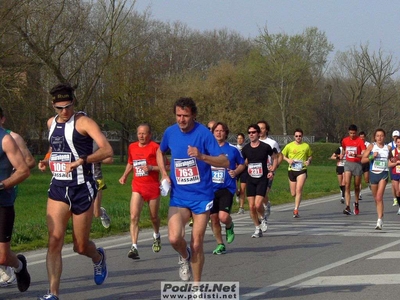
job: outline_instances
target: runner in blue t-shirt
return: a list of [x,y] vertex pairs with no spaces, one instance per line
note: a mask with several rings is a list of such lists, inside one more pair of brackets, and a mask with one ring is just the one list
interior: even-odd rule
[[[179,261],[180,268],[179,273],[181,279],[187,281],[191,279],[191,266],[193,270],[193,280],[200,283],[204,259],[203,243],[206,226],[209,218],[209,214],[214,196],[212,185],[211,165],[225,168],[229,167],[229,163],[212,134],[206,127],[196,122],[197,108],[192,98],[179,98],[173,106],[177,124],[167,127],[157,153],[157,162],[162,176],[161,180],[167,180],[171,185],[168,227],[168,234],[170,243],[176,251],[180,254]],[[191,215],[194,221],[189,249],[184,238],[185,234],[185,226]],[[169,149],[171,153],[171,170],[169,178],[166,168],[166,153]]]
[[226,140],[229,134],[229,129],[227,125],[221,122],[217,122],[213,128],[213,134],[219,145],[229,161],[229,168],[212,167],[212,178],[214,190],[214,197],[213,206],[211,209],[211,219],[213,232],[218,245],[212,254],[225,254],[226,252],[225,244],[223,243],[221,231],[221,223],[225,224],[226,228],[226,240],[228,244],[232,243],[235,237],[234,232],[234,224],[230,215],[234,195],[236,191],[236,176],[242,172],[245,168],[244,164],[244,160],[238,149],[226,142]]

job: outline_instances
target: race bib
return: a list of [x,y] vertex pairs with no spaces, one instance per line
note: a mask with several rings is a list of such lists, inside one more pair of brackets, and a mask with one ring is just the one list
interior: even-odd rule
[[375,172],[381,172],[387,170],[388,164],[388,160],[383,158],[382,159],[378,158],[375,158],[373,162],[371,170]]
[[213,183],[220,184],[225,182],[225,175],[226,173],[224,168],[219,168],[213,167],[211,168],[212,172],[212,181]]
[[178,185],[184,185],[198,183],[200,182],[199,170],[198,169],[197,162],[195,158],[189,158],[185,159],[176,159],[174,160],[175,170],[175,174],[176,180]]
[[145,159],[140,159],[142,160],[135,160],[133,161],[133,165],[135,173],[135,176],[138,177],[148,176],[148,172],[144,171],[143,167],[147,165],[147,163]]
[[303,161],[301,160],[294,160],[291,166],[291,170],[296,171],[301,171],[303,167]]
[[72,172],[66,173],[66,167],[67,163],[71,163],[71,155],[73,154],[66,152],[52,152],[49,161],[49,167],[52,173],[54,178],[57,180],[72,180]]
[[357,152],[357,147],[352,146],[348,146],[347,148],[346,146],[346,156],[353,158],[356,156]]
[[262,163],[249,163],[248,166],[248,173],[251,177],[255,178],[259,178],[263,176],[263,172]]
[[400,174],[400,165],[396,165],[395,170],[396,174]]

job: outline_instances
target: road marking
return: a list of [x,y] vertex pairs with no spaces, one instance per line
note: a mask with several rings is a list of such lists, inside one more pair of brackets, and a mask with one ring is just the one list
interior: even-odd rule
[[397,285],[400,284],[400,274],[377,274],[375,275],[368,275],[340,276],[320,276],[307,281],[301,283],[292,287],[293,288],[303,288],[327,286],[348,286],[371,285],[384,285],[393,284]]
[[399,259],[400,257],[400,251],[387,251],[374,256],[367,258],[370,259]]
[[285,287],[291,286],[295,283],[317,275],[321,273],[332,269],[352,262],[356,260],[361,259],[366,257],[383,251],[389,248],[396,246],[400,244],[400,240],[398,241],[392,242],[382,246],[376,248],[353,256],[336,262],[304,273],[271,285],[262,288],[246,294],[245,295],[241,295],[240,299],[247,300],[257,297],[259,297],[271,291]]

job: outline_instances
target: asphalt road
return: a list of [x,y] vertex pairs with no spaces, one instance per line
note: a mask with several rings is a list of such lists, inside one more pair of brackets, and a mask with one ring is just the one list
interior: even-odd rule
[[[240,285],[240,299],[344,299],[398,299],[400,279],[400,218],[397,214],[398,207],[393,207],[389,186],[385,194],[385,213],[383,231],[375,230],[376,218],[375,204],[369,191],[364,189],[358,217],[342,215],[344,205],[340,204],[338,195],[314,200],[303,201],[299,219],[292,219],[293,204],[272,207],[268,231],[262,238],[251,238],[254,228],[247,213],[243,215],[233,214],[236,237],[234,242],[227,246],[227,254],[214,256],[212,252],[216,245],[210,229],[207,229],[205,244],[206,259],[203,274],[203,281],[238,281]],[[60,300],[107,299],[160,299],[160,281],[178,281],[178,257],[168,242],[165,228],[161,228],[163,247],[160,253],[151,252],[152,232],[148,230],[141,231],[139,245],[140,260],[131,260],[126,256],[130,246],[130,235],[123,235],[95,241],[97,245],[106,248],[109,276],[104,285],[96,286],[93,281],[93,270],[90,259],[74,254],[70,245],[64,246],[63,257],[64,267],[61,284]],[[0,289],[0,299],[35,299],[47,291],[48,285],[45,264],[45,250],[25,253],[33,283],[26,293],[19,293],[16,286]]]

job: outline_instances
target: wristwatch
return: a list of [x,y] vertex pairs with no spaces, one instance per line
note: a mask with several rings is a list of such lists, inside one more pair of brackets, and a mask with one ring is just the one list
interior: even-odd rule
[[87,159],[88,155],[81,155],[78,157],[82,159],[84,164],[88,163],[87,162]]
[[4,190],[5,189],[4,184],[3,182],[0,182],[0,190]]

